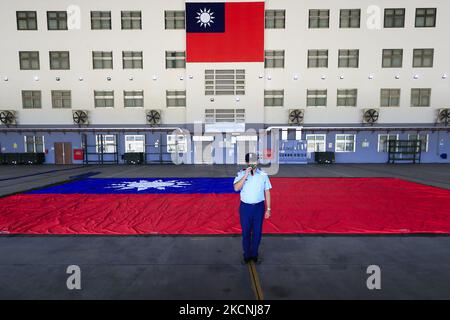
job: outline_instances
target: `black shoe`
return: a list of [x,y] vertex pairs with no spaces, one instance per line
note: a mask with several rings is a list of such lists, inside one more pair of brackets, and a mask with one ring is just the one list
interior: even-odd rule
[[260,261],[257,256],[256,257],[252,257],[251,259],[255,264],[259,264],[260,262]]

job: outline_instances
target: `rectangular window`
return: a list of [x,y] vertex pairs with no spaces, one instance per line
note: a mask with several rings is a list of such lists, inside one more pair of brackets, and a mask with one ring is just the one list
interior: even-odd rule
[[113,54],[112,52],[100,51],[94,51],[93,54],[93,69],[113,69]]
[[37,16],[36,11],[18,11],[16,12],[17,24],[17,30],[37,30]]
[[26,91],[22,91],[22,104],[24,109],[37,109],[42,108],[41,97],[41,91],[34,91],[28,90]]
[[205,124],[226,123],[245,123],[245,109],[205,109]]
[[264,93],[264,106],[269,107],[284,106],[284,90],[265,90]]
[[433,67],[434,55],[434,49],[414,49],[413,58],[413,67],[416,68],[429,68]]
[[114,106],[114,91],[94,91],[94,95],[95,105],[96,108],[113,108]]
[[173,69],[180,68],[182,69],[186,67],[186,55],[185,51],[166,51],[166,69]]
[[23,70],[38,70],[40,69],[40,65],[39,52],[37,51],[21,51],[20,53],[19,51],[20,69]]
[[185,29],[185,11],[165,11],[165,29],[169,30],[170,29]]
[[437,9],[435,8],[417,8],[416,10],[415,27],[419,28],[430,27],[436,27],[436,23]]
[[360,28],[361,13],[361,9],[341,9],[340,12],[340,28]]
[[205,70],[205,95],[245,95],[245,70],[235,70],[232,69],[228,70]]
[[313,10],[309,10],[309,28],[329,28],[329,14],[330,10],[319,10],[315,9]]
[[310,107],[316,107],[321,106],[326,107],[327,105],[327,90],[325,89],[323,90],[307,90],[307,106]]
[[306,135],[307,145],[307,152],[325,152],[326,150],[326,135],[324,134],[308,134]]
[[44,153],[45,149],[44,141],[44,137],[42,136],[24,136],[25,146],[25,152],[28,153]]
[[112,28],[111,15],[111,11],[91,11],[91,29],[94,30],[111,30]]
[[396,134],[379,134],[378,137],[378,147],[377,151],[380,152],[388,152],[389,150],[389,141],[392,140],[398,140],[399,136]]
[[402,67],[403,57],[403,49],[383,49],[382,56],[382,67],[385,68],[400,68]]
[[265,68],[284,68],[285,58],[285,51],[283,50],[266,50],[265,53]]
[[167,152],[170,153],[186,153],[187,151],[187,142],[186,135],[179,135],[169,134],[165,137],[167,137]]
[[50,69],[53,70],[69,70],[70,68],[70,64],[69,51],[52,51],[49,53],[50,59]]
[[380,106],[383,107],[399,107],[400,105],[400,96],[401,90],[399,89],[381,89]]
[[285,27],[285,10],[266,10],[265,13],[265,28],[268,29],[284,29]]
[[308,68],[328,68],[328,50],[308,50]]
[[408,136],[408,140],[412,141],[419,140],[421,141],[421,151],[424,152],[428,152],[429,136],[428,134],[409,134]]
[[68,29],[67,20],[67,12],[65,11],[48,11],[47,14],[47,18],[48,30],[66,30]]
[[359,66],[359,50],[357,49],[350,50],[343,49],[339,50],[339,60],[338,64],[339,68],[358,68]]
[[141,153],[145,152],[145,135],[125,135],[125,152],[128,153]]
[[143,69],[143,55],[142,51],[124,51],[123,54],[123,69]]
[[336,135],[335,148],[335,152],[355,152],[356,144],[356,136],[352,134],[351,135],[345,134],[338,134]]
[[357,105],[357,89],[338,89],[337,92],[337,106],[347,106],[356,107]]
[[96,135],[96,153],[116,153],[116,146],[117,148],[116,140],[116,136],[114,135],[105,135],[100,134]]
[[122,30],[142,29],[142,15],[141,11],[122,11],[121,14],[121,20]]
[[124,107],[127,108],[139,107],[143,108],[144,106],[144,95],[143,91],[124,91]]
[[166,92],[166,103],[167,107],[186,107],[186,91],[170,90],[172,91],[168,90]]
[[427,88],[413,88],[411,91],[411,106],[414,107],[430,107],[431,103],[431,89]]
[[387,28],[404,28],[405,18],[405,9],[399,8],[395,8],[397,9],[385,9],[384,22],[384,27]]
[[67,90],[53,90],[51,91],[52,99],[52,108],[59,108],[57,109],[64,108],[70,108],[72,107],[71,96],[71,91]]

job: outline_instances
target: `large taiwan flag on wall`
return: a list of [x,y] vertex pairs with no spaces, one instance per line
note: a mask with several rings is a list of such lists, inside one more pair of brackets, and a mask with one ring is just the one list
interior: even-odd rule
[[225,2],[186,2],[186,22],[187,62],[264,62],[264,25],[265,19],[264,2],[260,1],[258,2],[229,1]]

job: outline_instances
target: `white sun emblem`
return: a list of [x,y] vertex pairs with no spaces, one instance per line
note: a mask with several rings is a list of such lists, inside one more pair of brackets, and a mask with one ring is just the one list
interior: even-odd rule
[[114,188],[118,190],[132,190],[137,189],[137,191],[143,191],[149,189],[165,190],[167,188],[181,188],[192,184],[186,182],[174,180],[167,181],[157,180],[150,181],[146,180],[141,180],[139,181],[135,181],[125,182],[117,184],[112,184],[109,188]]
[[195,18],[199,21],[196,22],[200,24],[200,27],[202,27],[206,28],[207,26],[210,27],[212,22],[213,24],[214,22],[213,20],[215,19],[214,14],[215,13],[210,11],[212,10],[204,8],[204,10],[200,9],[200,12],[197,12],[197,17]]

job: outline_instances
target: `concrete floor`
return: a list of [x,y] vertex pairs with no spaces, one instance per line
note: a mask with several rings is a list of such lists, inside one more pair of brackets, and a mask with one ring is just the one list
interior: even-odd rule
[[[134,236],[127,237],[81,236],[5,236],[0,236],[0,299],[255,299],[248,268],[240,264],[241,250],[240,237]],[[265,236],[261,248],[262,263],[256,266],[265,299],[450,299],[450,237],[444,236]],[[0,195],[5,195],[64,181],[83,174],[97,174],[93,177],[159,177],[234,176],[239,167],[234,166],[69,166],[0,166]],[[333,165],[283,166],[277,176],[320,177],[397,177],[413,181],[450,189],[450,165],[373,165],[347,164]],[[66,286],[68,265],[80,265],[82,291],[69,291]],[[381,290],[367,290],[366,283],[368,276],[366,270],[369,265],[378,265],[381,269]]]

